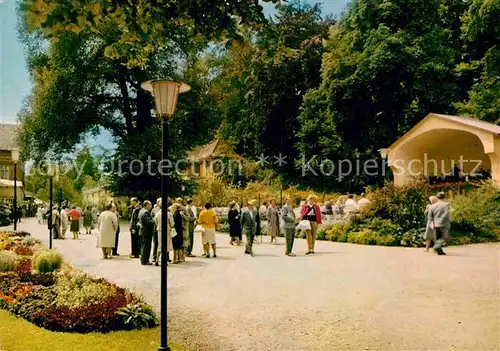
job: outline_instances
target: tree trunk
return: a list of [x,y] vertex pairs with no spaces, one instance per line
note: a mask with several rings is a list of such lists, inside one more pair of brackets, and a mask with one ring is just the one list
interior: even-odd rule
[[140,84],[146,80],[144,72],[136,68],[132,72],[135,79],[137,83],[137,103],[136,126],[138,131],[143,131],[153,125],[153,121],[151,112],[153,99],[150,93],[140,88]]
[[134,128],[132,120],[132,113],[130,103],[130,99],[126,81],[124,69],[120,64],[119,67],[118,79],[123,102],[123,112],[125,119],[126,124],[126,128],[128,136],[132,136],[134,133]]

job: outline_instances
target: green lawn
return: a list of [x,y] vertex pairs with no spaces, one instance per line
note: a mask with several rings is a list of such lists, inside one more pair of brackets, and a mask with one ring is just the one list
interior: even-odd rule
[[[102,350],[111,351],[115,350],[126,351],[157,351],[159,344],[159,337],[160,333],[159,328],[131,332],[125,331],[106,334],[100,334],[96,333],[88,334],[56,333],[37,327],[21,318],[17,318],[6,311],[0,309],[0,351],[69,351],[73,350],[78,351],[85,351]],[[173,351],[186,351],[186,349],[178,345],[170,344]]]

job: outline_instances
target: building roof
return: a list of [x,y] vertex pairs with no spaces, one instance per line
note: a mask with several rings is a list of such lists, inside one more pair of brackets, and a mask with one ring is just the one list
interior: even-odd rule
[[14,124],[0,124],[0,150],[10,150],[14,148],[18,148],[17,135],[19,128],[19,126]]
[[209,158],[215,156],[215,152],[219,143],[219,142],[218,138],[208,144],[196,147],[191,151],[188,154],[188,159],[193,161],[197,161]]
[[463,116],[454,116],[450,115],[436,114],[432,113],[431,115],[441,118],[456,122],[486,131],[495,134],[500,135],[500,126],[477,119],[471,117]]
[[434,113],[430,113],[403,135],[396,140],[388,149],[393,149],[400,144],[409,137],[414,134],[416,130],[430,119],[437,118],[456,123],[460,124],[464,126],[470,127],[496,135],[500,135],[500,126],[467,116],[458,116],[439,114]]

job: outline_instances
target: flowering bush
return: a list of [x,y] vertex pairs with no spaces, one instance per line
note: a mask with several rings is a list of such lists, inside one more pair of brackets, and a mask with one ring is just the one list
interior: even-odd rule
[[96,279],[77,271],[70,271],[58,275],[57,281],[54,287],[57,294],[55,302],[58,307],[64,307],[75,308],[104,302],[109,298],[115,295],[117,291],[117,287],[102,279]]
[[32,318],[32,322],[37,325],[53,331],[76,332],[80,333],[99,332],[108,332],[127,328],[122,318],[116,313],[119,308],[126,306],[127,302],[125,289],[117,288],[116,294],[106,299],[100,303],[74,308],[64,307],[60,307],[53,305],[36,313]]

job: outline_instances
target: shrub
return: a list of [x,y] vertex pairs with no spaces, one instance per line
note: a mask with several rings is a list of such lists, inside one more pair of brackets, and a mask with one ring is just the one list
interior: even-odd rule
[[365,229],[358,232],[354,232],[349,234],[348,241],[350,243],[370,245],[374,245],[391,246],[396,244],[395,238],[390,235],[379,235],[375,232],[369,229]]
[[35,270],[41,273],[48,273],[53,272],[61,268],[62,262],[62,257],[57,251],[51,250],[43,250],[35,253],[32,259],[32,265]]
[[6,272],[13,271],[17,268],[18,259],[14,252],[6,251],[0,251],[0,272]]
[[37,312],[30,318],[33,323],[37,325],[53,331],[86,333],[93,332],[109,332],[115,330],[126,329],[122,317],[117,314],[118,309],[127,305],[126,290],[117,287],[115,296],[111,296],[101,303],[74,308],[56,306],[55,304]]
[[425,228],[415,228],[408,231],[403,234],[400,243],[401,246],[419,247],[424,246],[424,242]]
[[157,325],[157,318],[155,313],[151,307],[143,303],[137,303],[135,304],[129,304],[126,306],[118,309],[116,313],[121,317],[125,325],[132,329],[136,329],[149,328]]
[[342,242],[347,242],[348,240],[348,234],[350,229],[350,225],[347,223],[337,223],[332,226],[332,228],[326,231],[326,239],[331,241]]
[[500,239],[497,233],[497,231],[500,226],[500,191],[490,184],[484,183],[474,191],[469,192],[465,195],[459,195],[455,197],[451,203],[452,211],[452,220],[451,237],[456,236],[463,236],[472,242],[495,241]]
[[27,258],[24,258],[20,260],[17,266],[16,271],[18,275],[21,275],[28,272],[31,272],[32,268],[31,263],[31,259]]
[[116,287],[103,279],[95,279],[82,272],[69,272],[59,275],[55,285],[55,291],[58,293],[55,302],[58,307],[63,307],[74,308],[102,303],[107,299],[115,295],[116,293]]

